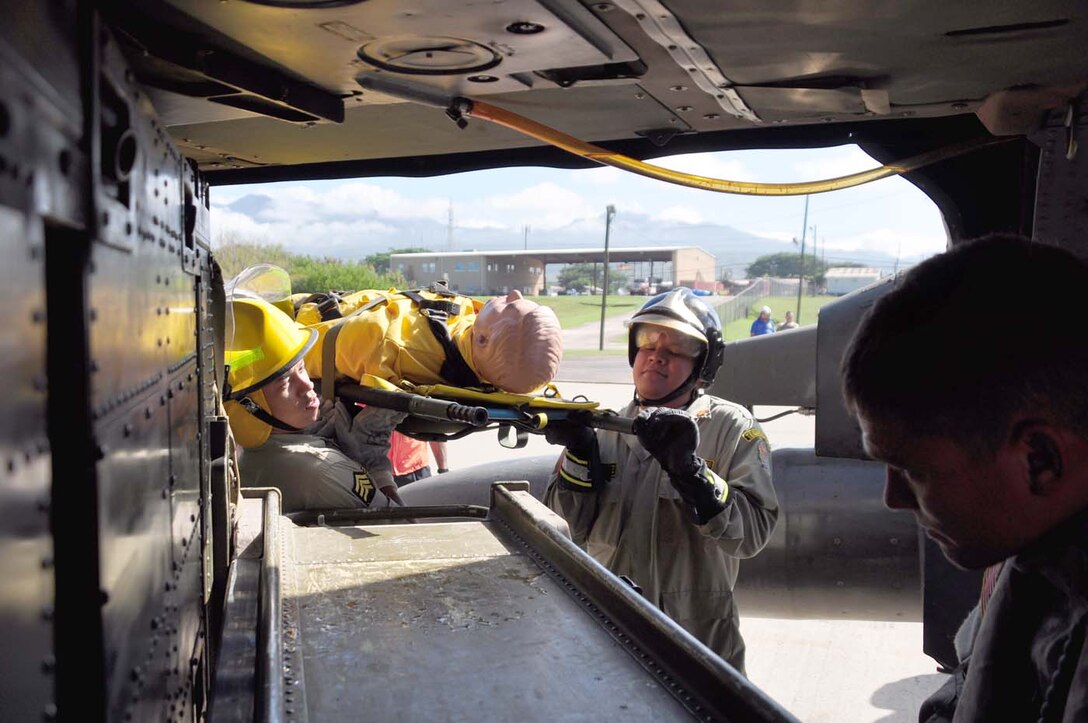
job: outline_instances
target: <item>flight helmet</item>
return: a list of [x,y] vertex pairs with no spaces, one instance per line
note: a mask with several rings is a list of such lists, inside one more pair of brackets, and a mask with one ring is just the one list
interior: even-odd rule
[[675,330],[700,342],[702,346],[702,352],[696,360],[692,375],[674,391],[662,398],[641,400],[645,404],[659,406],[693,390],[703,389],[711,385],[723,361],[724,351],[720,320],[716,312],[688,288],[678,287],[652,297],[634,314],[629,322],[628,354],[629,364],[633,367],[638,350],[636,339],[639,326],[645,324],[661,326]]

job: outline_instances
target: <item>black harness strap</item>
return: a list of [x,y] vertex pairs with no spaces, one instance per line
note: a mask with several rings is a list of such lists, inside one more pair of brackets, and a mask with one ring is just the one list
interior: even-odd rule
[[273,416],[260,407],[247,396],[237,400],[240,406],[248,412],[262,421],[280,430],[291,432],[297,432],[301,430],[278,419]]
[[319,313],[321,321],[327,321],[342,318],[339,306],[340,296],[336,291],[314,293],[302,300],[298,306],[308,303],[314,303]]
[[[414,302],[428,321],[428,326],[443,349],[445,360],[439,372],[441,377],[453,385],[462,386],[481,386],[481,382],[464,359],[450,335],[446,320],[461,313],[461,307],[454,301],[424,298],[418,291],[410,290],[399,292]],[[334,400],[336,339],[346,320],[387,302],[386,297],[380,296],[340,319],[328,329],[322,342],[322,375],[321,394],[323,399]],[[427,291],[443,296],[454,297],[459,296],[442,285],[433,284]]]
[[428,325],[444,352],[445,360],[439,372],[441,377],[451,384],[457,386],[480,386],[481,382],[468,364],[451,338],[447,324],[449,316],[460,314],[460,306],[452,301],[428,300],[415,291],[404,291],[403,294],[418,305],[421,313],[427,318]]

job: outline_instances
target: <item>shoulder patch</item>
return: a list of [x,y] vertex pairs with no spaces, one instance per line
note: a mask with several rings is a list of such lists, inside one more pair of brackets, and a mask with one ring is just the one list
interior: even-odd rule
[[741,434],[742,438],[747,441],[762,440],[768,440],[763,430],[752,427]]
[[353,491],[368,507],[370,505],[376,493],[375,487],[368,474],[364,471],[354,471],[354,480]]
[[770,451],[766,441],[761,439],[757,444],[757,451],[760,463],[764,470],[769,471],[770,469]]

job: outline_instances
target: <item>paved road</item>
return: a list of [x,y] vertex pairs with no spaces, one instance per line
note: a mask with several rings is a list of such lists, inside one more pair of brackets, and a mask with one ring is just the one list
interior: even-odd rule
[[[572,328],[563,330],[564,350],[599,350],[601,338],[600,331],[600,319]],[[625,323],[635,311],[626,314],[606,317],[604,333],[604,349],[625,349],[627,329]]]

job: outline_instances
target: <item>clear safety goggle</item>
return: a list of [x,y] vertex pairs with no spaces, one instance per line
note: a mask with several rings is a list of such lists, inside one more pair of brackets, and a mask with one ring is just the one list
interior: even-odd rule
[[637,348],[653,347],[657,346],[660,340],[664,337],[665,347],[670,353],[695,359],[703,353],[703,344],[700,340],[677,331],[657,326],[643,324],[636,327],[635,332],[635,343]]

